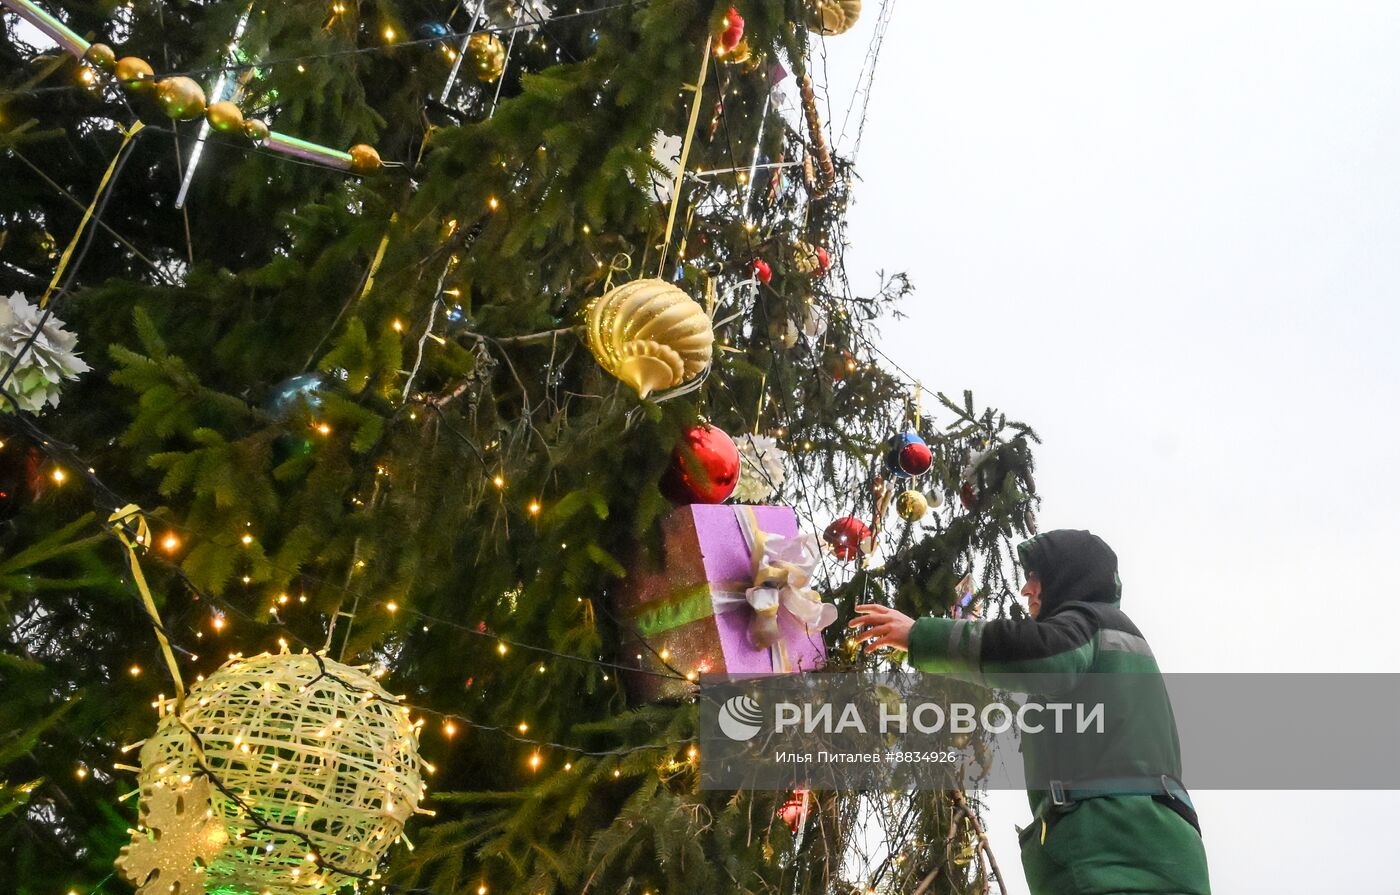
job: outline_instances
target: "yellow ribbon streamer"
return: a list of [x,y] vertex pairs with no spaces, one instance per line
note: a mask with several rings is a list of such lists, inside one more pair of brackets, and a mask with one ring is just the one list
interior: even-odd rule
[[694,87],[695,96],[693,100],[688,124],[680,156],[678,169],[673,187],[673,194],[664,237],[661,249],[658,276],[664,278],[668,250],[672,237],[677,213],[680,202],[681,190],[688,158],[697,126],[701,99],[708,70],[711,52],[711,42],[707,39],[702,54],[702,63],[697,81]]
[[137,550],[138,546],[144,548],[150,541],[150,531],[141,510],[136,504],[128,504],[111,515],[107,521],[127,551],[128,562],[132,575],[154,627],[156,636],[162,651],[176,691],[176,712],[181,710],[185,696],[185,688],[172,649],[164,631],[164,627],[140,564]]
[[86,208],[74,235],[62,254],[52,278],[39,302],[39,307],[44,309],[49,301],[69,263],[83,233],[112,178],[119,160],[130,141],[146,126],[138,119],[129,129],[123,129],[124,140],[106,170],[90,203]]
[[[367,272],[365,281],[358,298],[362,299],[369,294],[386,253],[390,237],[390,230],[387,229],[382,237],[370,266]],[[391,227],[398,220],[398,213],[394,212],[391,216],[389,223]]]

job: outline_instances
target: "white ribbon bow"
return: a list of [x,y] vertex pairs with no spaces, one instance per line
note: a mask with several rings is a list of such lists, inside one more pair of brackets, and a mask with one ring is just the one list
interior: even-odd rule
[[803,534],[794,537],[768,535],[763,538],[753,585],[744,593],[750,606],[757,612],[771,611],[780,605],[810,629],[821,630],[833,623],[838,615],[835,605],[823,602],[821,595],[809,587],[814,572],[820,561],[820,551],[815,536]]

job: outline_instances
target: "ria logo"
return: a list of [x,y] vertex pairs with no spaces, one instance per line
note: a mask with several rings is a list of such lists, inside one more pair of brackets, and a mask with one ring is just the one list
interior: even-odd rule
[[718,723],[721,730],[726,736],[735,741],[747,741],[756,735],[762,727],[763,715],[760,705],[749,696],[739,695],[726,700],[720,707],[718,714]]

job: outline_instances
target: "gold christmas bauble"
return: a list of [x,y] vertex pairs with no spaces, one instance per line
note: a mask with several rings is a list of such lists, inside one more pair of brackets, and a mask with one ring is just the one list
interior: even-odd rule
[[182,76],[173,76],[160,81],[156,88],[156,99],[167,116],[177,120],[187,120],[203,115],[206,107],[206,98],[203,88],[192,79]]
[[902,520],[913,522],[922,519],[928,511],[929,503],[924,494],[915,490],[907,490],[898,495],[895,502],[896,511]]
[[128,56],[117,60],[114,67],[114,74],[124,88],[133,92],[147,92],[155,88],[154,75],[154,70],[148,62],[138,57]]
[[244,122],[243,129],[244,134],[256,143],[261,143],[269,138],[271,132],[269,127],[264,121],[257,119],[249,119]]
[[641,279],[615,288],[590,303],[587,309],[587,344],[601,366],[611,374],[634,388],[644,398],[655,392],[676,387],[697,377],[710,364],[714,337],[712,323],[702,306],[677,287],[658,279]]
[[116,65],[116,58],[114,50],[108,45],[101,43],[94,43],[89,46],[83,55],[84,60],[104,71],[113,71]]
[[835,35],[843,33],[855,25],[861,11],[861,0],[807,0],[807,27],[814,32],[827,35]]
[[483,83],[494,82],[504,73],[506,54],[505,45],[493,34],[485,32],[478,32],[469,39],[467,45],[467,53],[473,67],[476,78]]
[[228,101],[221,101],[209,105],[205,112],[205,117],[213,130],[223,133],[243,133],[245,126],[245,122],[241,111],[235,103]]
[[383,165],[379,154],[375,148],[366,144],[356,144],[349,149],[352,170],[358,173],[371,173],[377,170]]

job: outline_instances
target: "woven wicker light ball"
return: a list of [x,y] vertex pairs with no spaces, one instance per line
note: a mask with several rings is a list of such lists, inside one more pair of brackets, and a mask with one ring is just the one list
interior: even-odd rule
[[[331,868],[370,875],[399,835],[423,794],[416,729],[407,711],[363,670],[313,654],[285,654],[234,658],[189,691],[181,715],[169,710],[141,751],[141,787],[179,785],[180,778],[198,774],[203,764],[237,799],[211,785],[212,809],[226,824],[229,844],[209,863],[205,890],[300,895],[332,892],[355,879]],[[258,820],[278,830],[260,828]]]
[[808,29],[819,34],[835,35],[843,33],[854,26],[861,12],[861,0],[808,0],[807,23]]
[[698,376],[710,364],[714,337],[712,323],[702,306],[677,287],[658,279],[641,279],[616,287],[590,303],[587,310],[587,344],[602,367],[637,390],[641,397],[680,385]]

